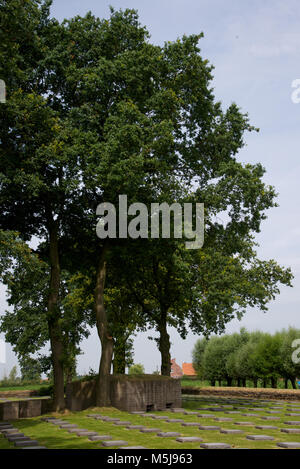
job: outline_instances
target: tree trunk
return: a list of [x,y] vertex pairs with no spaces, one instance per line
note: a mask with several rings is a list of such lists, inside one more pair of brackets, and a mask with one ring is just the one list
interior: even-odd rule
[[171,370],[171,366],[170,343],[170,338],[167,329],[166,313],[163,313],[160,323],[158,327],[158,330],[160,334],[159,341],[159,350],[161,354],[161,375],[166,376],[170,376]]
[[258,379],[257,378],[253,378],[253,382],[254,388],[257,388],[258,384]]
[[210,385],[213,387],[215,387],[215,380],[211,380]]
[[110,406],[110,377],[113,352],[113,339],[110,335],[108,322],[104,302],[104,292],[106,273],[106,256],[108,248],[107,244],[105,244],[102,250],[100,257],[96,279],[95,300],[94,308],[95,308],[97,330],[101,343],[102,349],[97,383],[96,400],[97,406],[102,407]]
[[240,387],[241,385],[241,380],[239,377],[237,380],[237,386]]
[[290,379],[293,389],[297,389],[296,382],[294,381],[297,381],[293,378],[290,378]]
[[263,379],[263,388],[267,388],[267,380],[265,379]]
[[54,411],[61,411],[65,409],[64,388],[64,377],[63,354],[63,348],[62,333],[60,323],[60,316],[58,308],[60,281],[60,270],[58,246],[58,226],[57,222],[52,222],[49,229],[50,247],[50,266],[51,270],[50,277],[50,291],[48,299],[48,323],[50,343],[52,355],[53,372],[54,380],[54,401],[53,403]]
[[232,378],[228,377],[227,380],[227,386],[230,387],[232,386]]
[[286,377],[284,380],[284,388],[287,389],[288,389],[288,380]]
[[271,378],[271,387],[275,389],[277,388],[277,379],[275,378]]
[[246,379],[242,379],[242,386],[245,387],[246,387]]

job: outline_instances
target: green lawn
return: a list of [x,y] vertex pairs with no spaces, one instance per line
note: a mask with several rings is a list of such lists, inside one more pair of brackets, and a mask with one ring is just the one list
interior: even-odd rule
[[37,390],[41,388],[47,387],[49,386],[48,384],[44,385],[40,384],[31,384],[33,385],[15,386],[10,386],[6,387],[0,386],[0,392],[9,391],[18,391],[33,390]]
[[[238,429],[243,430],[244,434],[234,435],[222,434],[218,431],[203,431],[195,427],[184,427],[179,423],[169,423],[120,411],[113,408],[94,408],[80,412],[61,415],[57,414],[52,414],[78,426],[80,428],[96,431],[100,434],[110,434],[115,441],[121,439],[127,441],[130,446],[143,446],[150,449],[199,449],[199,443],[177,443],[174,438],[160,438],[153,434],[144,434],[137,430],[129,430],[124,427],[117,426],[112,423],[95,420],[85,415],[92,413],[99,413],[129,421],[133,424],[142,424],[148,427],[158,428],[162,431],[175,431],[180,433],[184,436],[200,436],[204,442],[222,442],[231,444],[233,448],[271,449],[276,448],[276,442],[291,441],[300,442],[300,434],[288,434],[280,432],[280,428],[287,427],[283,422],[287,420],[300,420],[300,417],[285,417],[286,410],[282,411],[279,416],[281,420],[267,421],[261,419],[263,415],[268,415],[265,410],[259,410],[254,417],[249,417],[238,414],[226,414],[227,407],[223,412],[210,412],[203,409],[203,413],[212,415],[208,418],[201,418],[194,415],[187,415],[168,412],[153,412],[158,415],[167,415],[171,418],[182,418],[186,422],[198,422],[204,425],[217,425],[227,429]],[[91,442],[86,438],[77,436],[55,426],[50,423],[42,422],[40,418],[22,419],[14,422],[15,426],[28,436],[39,441],[40,444],[50,449],[102,449],[101,442]],[[199,408],[203,408],[208,406],[207,400],[201,398],[183,401],[184,409],[194,411]],[[252,426],[242,427],[234,425],[234,421],[250,421],[257,425],[274,425],[277,430],[260,430]],[[246,434],[266,434],[274,437],[274,441],[251,441],[246,439]],[[0,436],[0,449],[14,447]],[[216,417],[231,417],[233,422],[215,422]],[[255,413],[237,404],[236,407],[246,413]],[[275,405],[270,400],[266,406]],[[211,397],[210,402],[218,401]],[[284,402],[285,409],[289,403]],[[255,406],[252,402],[248,407]]]

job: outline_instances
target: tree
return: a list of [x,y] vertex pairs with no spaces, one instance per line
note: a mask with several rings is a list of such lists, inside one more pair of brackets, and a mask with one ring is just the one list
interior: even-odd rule
[[299,361],[294,359],[295,347],[293,347],[294,340],[295,341],[300,339],[300,330],[295,328],[289,327],[290,329],[281,331],[281,347],[279,351],[280,360],[281,368],[281,374],[285,379],[285,386],[286,388],[289,379],[293,388],[297,389],[295,381],[300,375],[300,365]]
[[25,357],[27,358],[24,357],[20,363],[22,381],[24,381],[39,382],[41,378],[41,366],[39,361],[29,356]]
[[205,349],[208,343],[208,339],[206,338],[201,338],[203,339],[198,339],[195,344],[192,352],[193,366],[199,378],[205,379],[204,371],[203,366],[203,361]]
[[257,331],[249,334],[249,340],[238,350],[236,352],[235,363],[234,361],[237,376],[245,382],[248,379],[253,381],[255,387],[257,387],[258,379],[257,370],[255,366],[255,355],[254,355],[257,345],[262,338],[263,334],[262,332]]
[[254,367],[257,376],[263,380],[265,388],[268,380],[270,380],[272,388],[277,388],[277,381],[280,376],[280,365],[281,367],[279,351],[281,347],[281,338],[279,333],[273,336],[266,333],[261,336],[261,340],[258,342],[256,347],[253,352],[252,359],[255,363]]
[[[226,359],[226,370],[228,377],[228,382],[230,386],[233,379],[237,380],[239,387],[241,383],[241,376],[239,375],[239,371],[237,365],[236,357],[238,352],[243,345],[247,344],[249,339],[249,335],[245,328],[241,328],[240,333],[236,333],[232,334],[227,338],[230,343],[230,351],[227,352]],[[242,378],[242,385],[245,386],[246,384],[245,380],[246,379]]]
[[[14,70],[3,64],[3,75],[10,87],[10,98],[0,112],[1,165],[0,208],[3,214],[2,229],[17,230],[25,240],[35,234],[46,239],[49,284],[47,318],[54,371],[54,393],[56,411],[64,407],[64,336],[60,306],[61,272],[65,270],[73,275],[80,273],[94,280],[94,316],[101,344],[101,356],[97,387],[97,405],[109,405],[109,378],[114,350],[114,341],[105,301],[110,262],[119,248],[123,253],[127,270],[136,258],[137,245],[125,239],[95,239],[95,209],[100,202],[108,202],[117,206],[121,195],[126,194],[128,205],[142,201],[148,208],[151,202],[205,202],[205,249],[192,253],[182,249],[183,243],[177,240],[159,244],[158,252],[165,252],[165,257],[151,265],[145,277],[156,296],[161,281],[167,281],[160,297],[153,298],[153,291],[145,289],[140,307],[149,323],[155,324],[158,331],[163,373],[168,375],[170,368],[170,343],[166,325],[177,325],[183,337],[189,327],[196,333],[219,333],[236,314],[240,318],[248,305],[263,309],[279,290],[278,283],[290,285],[291,272],[277,265],[275,261],[259,261],[254,250],[254,234],[259,231],[267,209],[274,206],[275,190],[262,182],[264,171],[261,165],[244,165],[235,160],[245,132],[254,130],[245,114],[234,104],[224,111],[214,97],[211,86],[212,66],[201,57],[198,43],[203,34],[188,36],[158,47],[149,43],[149,33],[140,24],[135,10],[112,11],[109,20],[100,20],[89,13],[83,18],[77,17],[62,23],[49,19],[49,2],[12,0],[12,4],[4,1],[1,13],[3,30],[10,29],[9,14],[16,13],[11,35],[0,43],[6,55],[13,37],[17,44],[11,51]],[[23,17],[28,27],[28,49],[22,35]],[[225,211],[229,220],[227,224],[218,223],[216,216]],[[139,280],[136,276],[132,282],[134,292]],[[181,279],[175,274],[179,264]],[[151,308],[145,306],[152,295]],[[180,295],[176,298],[176,287],[180,287]],[[148,265],[146,255],[142,265]]]
[[61,328],[62,319],[59,308],[61,275],[62,267],[61,262],[62,254],[60,239],[65,235],[64,227],[73,207],[80,197],[81,183],[79,173],[78,158],[83,149],[78,147],[78,131],[72,125],[67,113],[53,101],[51,91],[47,84],[47,77],[53,72],[46,66],[53,44],[63,29],[57,21],[49,19],[50,1],[14,0],[10,2],[1,2],[1,31],[6,33],[0,40],[4,59],[1,65],[0,73],[6,81],[9,97],[5,105],[0,109],[1,129],[0,139],[1,143],[0,189],[1,229],[18,231],[24,240],[28,240],[34,235],[43,240],[49,265],[47,308],[47,323],[54,376],[54,409],[59,410],[64,409],[64,363],[66,356],[64,349],[64,333]]
[[137,364],[133,364],[129,369],[129,375],[140,375],[145,374],[145,370],[143,365],[138,363]]
[[[26,362],[29,354],[37,354],[47,343],[49,339],[47,308],[47,303],[49,284],[49,266],[39,255],[29,248],[27,244],[19,237],[17,233],[0,230],[0,279],[7,286],[8,304],[12,306],[12,310],[6,312],[1,317],[0,331],[5,333],[6,340],[11,344],[21,363]],[[79,344],[82,339],[89,335],[87,325],[92,325],[92,318],[89,319],[88,303],[84,303],[83,298],[80,297],[79,283],[83,286],[84,282],[80,279],[71,276],[64,270],[61,275],[59,312],[62,319],[60,323],[64,348],[64,353],[63,357],[66,381],[70,380],[75,368],[76,356],[80,353]],[[39,355],[40,370],[47,374],[52,367],[51,357]]]
[[17,379],[17,368],[18,367],[14,366],[13,367],[11,370],[9,374],[9,378],[8,378],[11,383],[15,383]]

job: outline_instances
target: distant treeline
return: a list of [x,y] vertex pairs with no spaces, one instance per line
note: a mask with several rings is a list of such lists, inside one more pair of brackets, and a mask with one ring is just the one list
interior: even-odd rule
[[300,377],[300,329],[291,328],[273,334],[265,333],[259,331],[249,332],[245,329],[241,329],[240,333],[227,334],[220,336],[214,336],[208,339],[199,339],[196,343],[193,350],[193,365],[200,379],[209,381],[212,386],[225,381],[228,386],[246,386],[246,381],[252,381],[255,388],[259,382],[265,387],[269,386],[276,388],[279,379],[283,380],[286,389],[290,380],[293,388],[297,388],[296,380]]

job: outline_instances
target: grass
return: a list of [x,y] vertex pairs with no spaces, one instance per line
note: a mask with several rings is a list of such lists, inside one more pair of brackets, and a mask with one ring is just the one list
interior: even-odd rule
[[26,385],[8,386],[0,386],[0,392],[11,391],[22,391],[33,390],[37,390],[41,388],[45,387],[45,388],[49,386],[49,384],[44,384],[46,385],[40,384],[32,384],[30,385]]
[[[175,414],[171,412],[152,412],[158,415],[167,415],[171,418],[181,418],[186,422],[197,422],[204,425],[216,425],[228,429],[239,429],[245,432],[239,435],[230,435],[222,434],[218,431],[203,431],[195,427],[184,427],[179,423],[171,423],[131,414],[112,408],[93,408],[81,412],[60,414],[50,414],[76,424],[80,427],[103,434],[108,434],[117,440],[121,439],[127,441],[130,446],[143,446],[149,449],[199,449],[199,443],[177,443],[174,438],[157,438],[156,433],[150,434],[144,434],[137,430],[129,430],[124,427],[117,426],[112,423],[95,420],[86,416],[91,413],[98,413],[128,421],[134,424],[142,424],[148,427],[158,428],[162,431],[175,431],[180,433],[184,436],[200,436],[204,442],[222,442],[230,444],[234,448],[271,449],[278,448],[275,442],[292,441],[300,442],[300,434],[287,434],[280,432],[280,428],[287,427],[283,422],[287,420],[300,420],[300,416],[296,417],[285,416],[286,408],[290,403],[284,401],[284,410],[279,414],[280,420],[276,421],[266,421],[261,419],[262,416],[272,414],[266,414],[266,410],[257,410],[255,417],[249,417],[238,414],[226,414],[227,408],[224,408],[224,412],[210,412],[203,409],[203,413],[212,415],[208,418],[201,418],[194,415]],[[15,420],[14,425],[27,436],[37,440],[42,445],[50,449],[106,449],[101,446],[101,442],[91,442],[86,438],[77,436],[55,426],[50,423],[44,422],[37,418]],[[186,410],[194,411],[208,406],[208,400],[201,398],[190,398],[182,403]],[[266,434],[274,437],[274,441],[251,441],[246,439],[246,434]],[[242,427],[234,425],[234,421],[251,421],[254,425],[249,427]],[[256,430],[255,425],[269,425],[276,426],[277,430]],[[0,436],[0,449],[15,447]],[[219,417],[231,417],[233,422],[218,422],[213,419]],[[233,405],[239,409],[243,409],[243,413],[255,413],[240,404]],[[210,398],[209,403],[222,402],[221,399]],[[274,401],[269,401],[266,406],[274,405]],[[240,403],[245,402],[247,399],[239,399]],[[251,402],[248,407],[252,407],[256,404]]]

